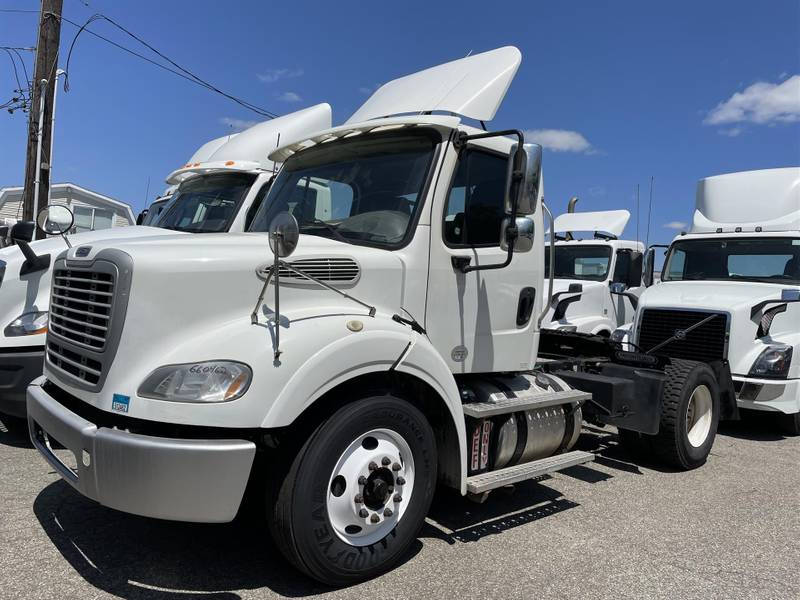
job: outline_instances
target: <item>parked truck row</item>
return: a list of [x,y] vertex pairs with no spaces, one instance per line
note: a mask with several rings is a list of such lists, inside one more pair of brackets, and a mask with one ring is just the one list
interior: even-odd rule
[[[298,569],[327,584],[344,585],[378,575],[398,562],[418,533],[438,484],[481,499],[491,490],[593,460],[593,454],[573,449],[584,421],[615,426],[632,455],[682,470],[700,467],[709,456],[720,418],[736,418],[747,386],[777,387],[797,404],[798,370],[790,361],[798,338],[796,304],[800,283],[780,257],[797,260],[799,217],[785,217],[798,197],[798,169],[785,173],[786,201],[769,220],[744,225],[745,208],[729,213],[717,199],[742,186],[706,185],[694,224],[714,231],[689,233],[673,243],[666,260],[664,283],[652,285],[655,252],[619,238],[629,217],[625,211],[569,213],[554,219],[544,199],[542,149],[517,129],[490,131],[469,124],[492,121],[521,63],[519,50],[506,47],[454,61],[391,81],[378,89],[342,126],[322,123],[258,148],[256,162],[231,173],[213,160],[181,168],[173,204],[211,177],[252,176],[243,197],[255,200],[255,183],[268,187],[263,196],[222,235],[200,231],[190,236],[170,231],[101,240],[74,237],[38,277],[51,277],[43,371],[27,389],[27,419],[32,442],[52,467],[81,494],[111,508],[149,517],[198,522],[228,522],[236,516],[246,493],[259,498],[276,545]],[[759,258],[773,252],[788,274],[757,288],[736,311],[711,305],[693,266],[712,264],[685,243],[711,239],[729,270],[727,284],[763,285]],[[732,336],[747,336],[754,372],[743,373],[738,342]],[[769,238],[751,254],[731,252],[734,240]],[[40,226],[51,235],[64,230],[53,209],[40,216]],[[625,349],[609,336],[632,317],[633,325]],[[157,226],[179,226],[168,204]],[[748,255],[747,269],[730,256]],[[676,284],[681,310],[671,307]]]

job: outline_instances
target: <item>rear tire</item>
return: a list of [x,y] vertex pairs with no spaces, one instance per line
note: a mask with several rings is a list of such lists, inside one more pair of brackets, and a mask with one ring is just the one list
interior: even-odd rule
[[325,584],[336,586],[348,585],[372,578],[388,570],[402,558],[415,539],[428,512],[435,488],[437,459],[433,430],[422,413],[409,403],[391,394],[364,398],[341,408],[319,426],[290,460],[287,472],[277,484],[277,495],[268,507],[269,526],[278,547],[297,568]]
[[713,445],[718,425],[720,408],[719,387],[714,374],[708,365],[693,361],[673,359],[665,369],[667,376],[662,395],[662,406],[659,432],[653,436],[649,436],[654,456],[665,464],[683,470],[695,469],[705,463]]
[[783,433],[789,436],[800,436],[800,413],[795,413],[793,414],[784,414],[780,415],[782,429]]

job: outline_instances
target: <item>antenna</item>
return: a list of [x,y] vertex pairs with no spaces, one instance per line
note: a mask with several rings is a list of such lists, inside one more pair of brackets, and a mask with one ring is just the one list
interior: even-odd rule
[[[276,149],[280,147],[280,139],[281,135],[278,131],[276,145]],[[273,176],[276,174],[277,170],[277,164],[274,160],[273,163]]]
[[148,206],[149,202],[149,194],[150,180],[150,176],[148,176],[147,179],[146,190],[144,204],[144,206],[145,210]]
[[635,191],[636,197],[636,234],[637,244],[640,240],[639,223],[639,197],[640,199],[639,192],[639,185],[637,182],[636,187],[636,193]]
[[648,210],[647,227],[646,242],[646,246],[650,247],[649,246],[649,239],[651,216],[652,206],[654,183],[654,176],[651,176],[650,187],[649,203]]

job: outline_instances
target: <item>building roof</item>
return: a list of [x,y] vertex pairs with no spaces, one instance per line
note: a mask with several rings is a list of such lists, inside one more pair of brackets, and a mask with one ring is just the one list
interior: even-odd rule
[[[51,197],[57,197],[60,195],[69,195],[80,199],[89,204],[101,205],[105,205],[117,212],[119,212],[126,216],[131,223],[135,223],[135,216],[130,205],[126,203],[112,198],[70,182],[51,184]],[[22,195],[23,187],[19,186],[0,188],[0,207],[6,202]]]

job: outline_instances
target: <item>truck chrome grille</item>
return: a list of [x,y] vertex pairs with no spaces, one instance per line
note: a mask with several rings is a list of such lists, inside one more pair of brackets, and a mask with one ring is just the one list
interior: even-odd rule
[[112,273],[77,271],[65,269],[54,270],[49,323],[50,331],[79,345],[96,350],[101,350],[105,348],[111,313],[114,289],[114,277]]
[[102,249],[92,261],[67,261],[63,256],[56,260],[53,270],[46,349],[46,367],[68,384],[98,393],[103,387],[107,373],[119,345],[126,314],[132,275],[132,261],[129,255],[116,249]]
[[49,362],[54,366],[90,384],[95,385],[98,383],[102,374],[102,363],[81,354],[68,349],[61,345],[51,339],[48,339],[47,346],[47,357]]
[[645,309],[642,314],[641,321],[639,326],[638,347],[645,352],[712,315],[717,315],[715,318],[659,348],[656,353],[674,358],[698,361],[707,363],[727,358],[728,316],[724,313],[705,311],[699,311],[655,309]]
[[[295,260],[289,264],[313,277],[325,282],[352,283],[359,277],[359,266],[352,258],[315,258]],[[285,268],[281,268],[279,272],[280,277],[300,281],[308,281],[301,276]]]

